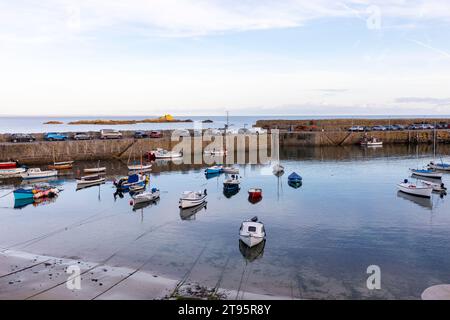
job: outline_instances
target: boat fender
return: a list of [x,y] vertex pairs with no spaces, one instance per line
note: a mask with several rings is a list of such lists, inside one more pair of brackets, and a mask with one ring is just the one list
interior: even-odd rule
[[130,206],[133,206],[134,205],[134,201],[132,200],[130,200],[129,204],[130,202]]
[[408,179],[404,179],[404,183],[408,183]]

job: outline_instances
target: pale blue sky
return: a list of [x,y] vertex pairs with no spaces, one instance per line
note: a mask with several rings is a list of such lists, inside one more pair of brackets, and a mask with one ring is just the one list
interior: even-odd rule
[[14,114],[29,115],[97,115],[204,114],[221,115],[227,110],[234,114],[450,114],[450,2],[444,0],[414,1],[387,0],[372,1],[356,0],[348,1],[308,0],[270,1],[121,0],[111,1],[104,0],[76,1],[72,0],[14,1],[0,0],[0,115]]

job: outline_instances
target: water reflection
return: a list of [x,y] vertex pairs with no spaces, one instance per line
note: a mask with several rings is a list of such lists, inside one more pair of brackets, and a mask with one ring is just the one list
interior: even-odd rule
[[252,262],[263,257],[264,250],[266,241],[266,239],[263,240],[263,241],[256,245],[252,247],[248,247],[242,240],[239,240],[239,249],[242,255],[248,262]]
[[204,209],[205,209],[206,212],[207,206],[207,202],[205,202],[197,206],[183,209],[181,207],[179,212],[181,220],[195,220],[196,216],[196,214]]
[[239,187],[237,188],[225,188],[223,189],[223,193],[226,198],[230,198],[239,193],[240,189]]
[[429,198],[420,197],[412,195],[410,195],[400,191],[397,192],[397,197],[402,198],[406,200],[410,201],[424,208],[429,209],[431,210],[433,206],[432,200]]

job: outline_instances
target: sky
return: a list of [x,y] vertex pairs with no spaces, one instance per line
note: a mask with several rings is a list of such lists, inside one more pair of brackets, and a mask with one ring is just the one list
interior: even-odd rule
[[227,109],[233,115],[450,115],[450,0],[380,0],[376,1],[354,0],[114,0],[0,0],[0,115],[158,115],[170,113],[176,115],[223,115]]

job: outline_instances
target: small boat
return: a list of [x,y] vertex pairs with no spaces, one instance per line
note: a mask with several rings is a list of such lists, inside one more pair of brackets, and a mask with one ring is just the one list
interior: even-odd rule
[[288,177],[288,182],[295,183],[301,183],[302,181],[302,177],[295,172],[291,173]]
[[155,160],[156,159],[168,159],[179,158],[183,157],[183,153],[182,152],[170,151],[160,148],[155,149],[157,150],[152,150],[149,154],[148,152],[148,156],[153,156]]
[[6,162],[0,162],[0,169],[11,169],[16,168],[18,167],[17,162],[18,161],[10,161]]
[[276,175],[281,175],[279,174],[284,173],[284,167],[279,164],[275,164],[272,169],[273,174]]
[[119,181],[115,181],[114,184],[116,188],[121,190],[122,191],[128,191],[131,186],[140,185],[145,185],[148,181],[148,177],[145,175],[137,174],[133,174],[126,177],[122,177],[124,178],[119,179]]
[[436,163],[432,161],[431,161],[428,166],[431,169],[446,171],[450,171],[450,164],[444,163]]
[[442,178],[443,174],[431,169],[410,169],[412,173],[413,174],[417,176],[427,177],[431,178],[440,179]]
[[217,149],[213,148],[215,149],[210,150],[212,149],[204,150],[204,154],[213,155],[225,155],[227,154],[227,150],[223,149]]
[[65,170],[72,169],[74,161],[65,161],[63,162],[55,162],[47,167],[51,170]]
[[377,139],[377,138],[374,137],[370,139],[364,139],[359,143],[363,146],[382,146],[383,144],[383,142],[382,141]]
[[207,195],[207,191],[206,189],[203,191],[196,191],[198,192],[192,191],[187,191],[183,192],[180,198],[179,203],[179,207],[184,209],[185,208],[193,207],[201,204],[205,202],[206,200]]
[[225,189],[229,190],[234,189],[239,189],[240,182],[237,175],[231,175],[231,177],[230,178],[225,180],[223,184],[224,188]]
[[60,191],[58,188],[52,187],[48,185],[37,185],[33,187],[24,188],[20,188],[13,191],[14,196],[15,200],[32,199],[37,199],[45,197],[52,197],[58,194]]
[[420,180],[420,181],[422,184],[433,188],[433,191],[444,193],[442,192],[446,192],[447,188],[446,188],[444,183],[437,183],[424,180]]
[[249,196],[257,198],[258,197],[262,197],[262,189],[260,188],[252,188],[248,190],[248,192]]
[[95,168],[85,168],[84,171],[86,173],[99,173],[104,172],[106,171],[106,167],[99,167]]
[[266,235],[264,225],[261,221],[260,223],[255,215],[252,219],[242,222],[239,233],[240,240],[250,248],[256,246],[264,240]]
[[205,170],[205,174],[219,174],[223,172],[223,166],[217,165],[215,166],[210,167],[206,169]]
[[431,198],[431,196],[433,189],[431,186],[421,185],[414,184],[407,181],[409,180],[405,179],[404,182],[397,185],[398,189],[403,192],[409,194],[416,196],[422,197]]
[[146,185],[136,184],[138,185],[134,185],[130,187],[129,186],[129,191],[132,193],[137,193],[141,191],[145,190]]
[[152,164],[144,164],[140,163],[142,164],[132,165],[128,165],[128,169],[131,171],[147,171],[152,168]]
[[0,169],[0,178],[8,178],[21,177],[19,176],[27,170],[24,168],[11,168],[9,169]]
[[51,189],[43,190],[39,191],[34,194],[33,199],[37,199],[48,198],[52,198],[56,197],[59,193],[59,189],[55,188],[49,188]]
[[231,174],[239,174],[239,168],[233,167],[224,167],[223,170],[224,173]]
[[151,191],[142,193],[136,194],[132,196],[133,200],[133,205],[135,205],[141,203],[150,202],[155,200],[159,198],[160,196],[160,190],[156,188],[152,188]]
[[58,175],[58,172],[55,170],[45,170],[43,171],[39,168],[30,168],[25,172],[20,174],[20,176],[24,179],[35,179],[44,178],[53,177]]
[[36,192],[37,191],[33,188],[20,188],[13,191],[14,197],[17,200],[29,199],[33,199],[34,195]]
[[82,177],[81,178],[81,179],[76,180],[77,184],[77,188],[83,186],[83,187],[96,185],[105,183],[105,178],[98,175],[90,175]]

